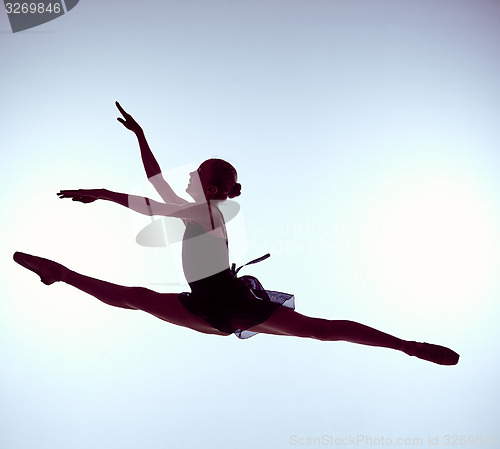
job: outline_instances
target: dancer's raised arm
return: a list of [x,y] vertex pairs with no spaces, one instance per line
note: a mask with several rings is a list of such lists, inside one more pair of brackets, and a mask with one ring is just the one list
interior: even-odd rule
[[199,222],[206,219],[208,214],[206,205],[202,205],[186,202],[182,205],[169,203],[161,203],[149,198],[110,191],[106,189],[79,189],[77,190],[61,190],[58,194],[59,198],[69,198],[75,201],[86,203],[90,203],[96,200],[107,200],[121,205],[141,214],[151,216],[155,215],[168,216],[185,219],[190,219]]
[[117,100],[115,103],[123,118],[116,118],[121,123],[128,129],[134,132],[138,140],[141,152],[141,155],[146,174],[149,180],[166,203],[176,204],[180,205],[188,202],[177,195],[163,177],[160,167],[150,148],[145,136],[144,132],[141,127],[130,114],[125,111]]

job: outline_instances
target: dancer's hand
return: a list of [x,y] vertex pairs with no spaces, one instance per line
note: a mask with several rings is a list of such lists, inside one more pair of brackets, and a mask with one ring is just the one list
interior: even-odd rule
[[57,193],[60,199],[66,198],[70,198],[74,201],[78,201],[84,203],[90,203],[95,201],[95,200],[103,198],[105,190],[103,189],[79,189],[77,190],[62,190]]
[[121,106],[117,100],[115,103],[118,109],[122,115],[123,115],[124,119],[119,117],[116,119],[121,123],[128,129],[132,131],[137,134],[142,132],[142,128],[140,126],[131,115],[126,112]]

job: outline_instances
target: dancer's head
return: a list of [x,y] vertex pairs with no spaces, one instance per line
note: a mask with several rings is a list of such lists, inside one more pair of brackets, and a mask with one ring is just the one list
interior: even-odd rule
[[[193,183],[193,179],[196,174],[201,182],[205,198],[209,200],[221,201],[239,196],[241,192],[241,185],[237,181],[237,173],[234,167],[226,161],[219,159],[208,159],[202,163],[196,172],[191,173],[190,185]],[[188,187],[188,191],[196,200],[194,189]]]

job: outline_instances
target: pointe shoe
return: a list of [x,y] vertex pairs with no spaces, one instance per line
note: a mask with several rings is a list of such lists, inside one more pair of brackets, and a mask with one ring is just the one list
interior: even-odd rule
[[427,343],[409,342],[408,343],[407,351],[405,351],[408,355],[412,356],[441,365],[457,365],[460,355],[450,349],[442,346]]
[[53,261],[39,257],[20,252],[15,252],[13,257],[15,261],[24,267],[40,276],[41,282],[47,285],[50,285],[55,282],[61,280],[62,275],[61,265]]

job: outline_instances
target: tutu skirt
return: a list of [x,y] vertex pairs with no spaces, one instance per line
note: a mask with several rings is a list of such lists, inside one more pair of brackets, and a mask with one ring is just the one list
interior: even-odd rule
[[228,269],[209,277],[190,283],[191,293],[180,293],[179,298],[184,307],[190,312],[201,317],[214,328],[228,334],[234,333],[238,338],[243,339],[251,337],[258,333],[249,331],[248,329],[264,322],[280,307],[295,308],[294,296],[287,293],[265,290],[257,278],[250,276],[237,277],[234,271]]

